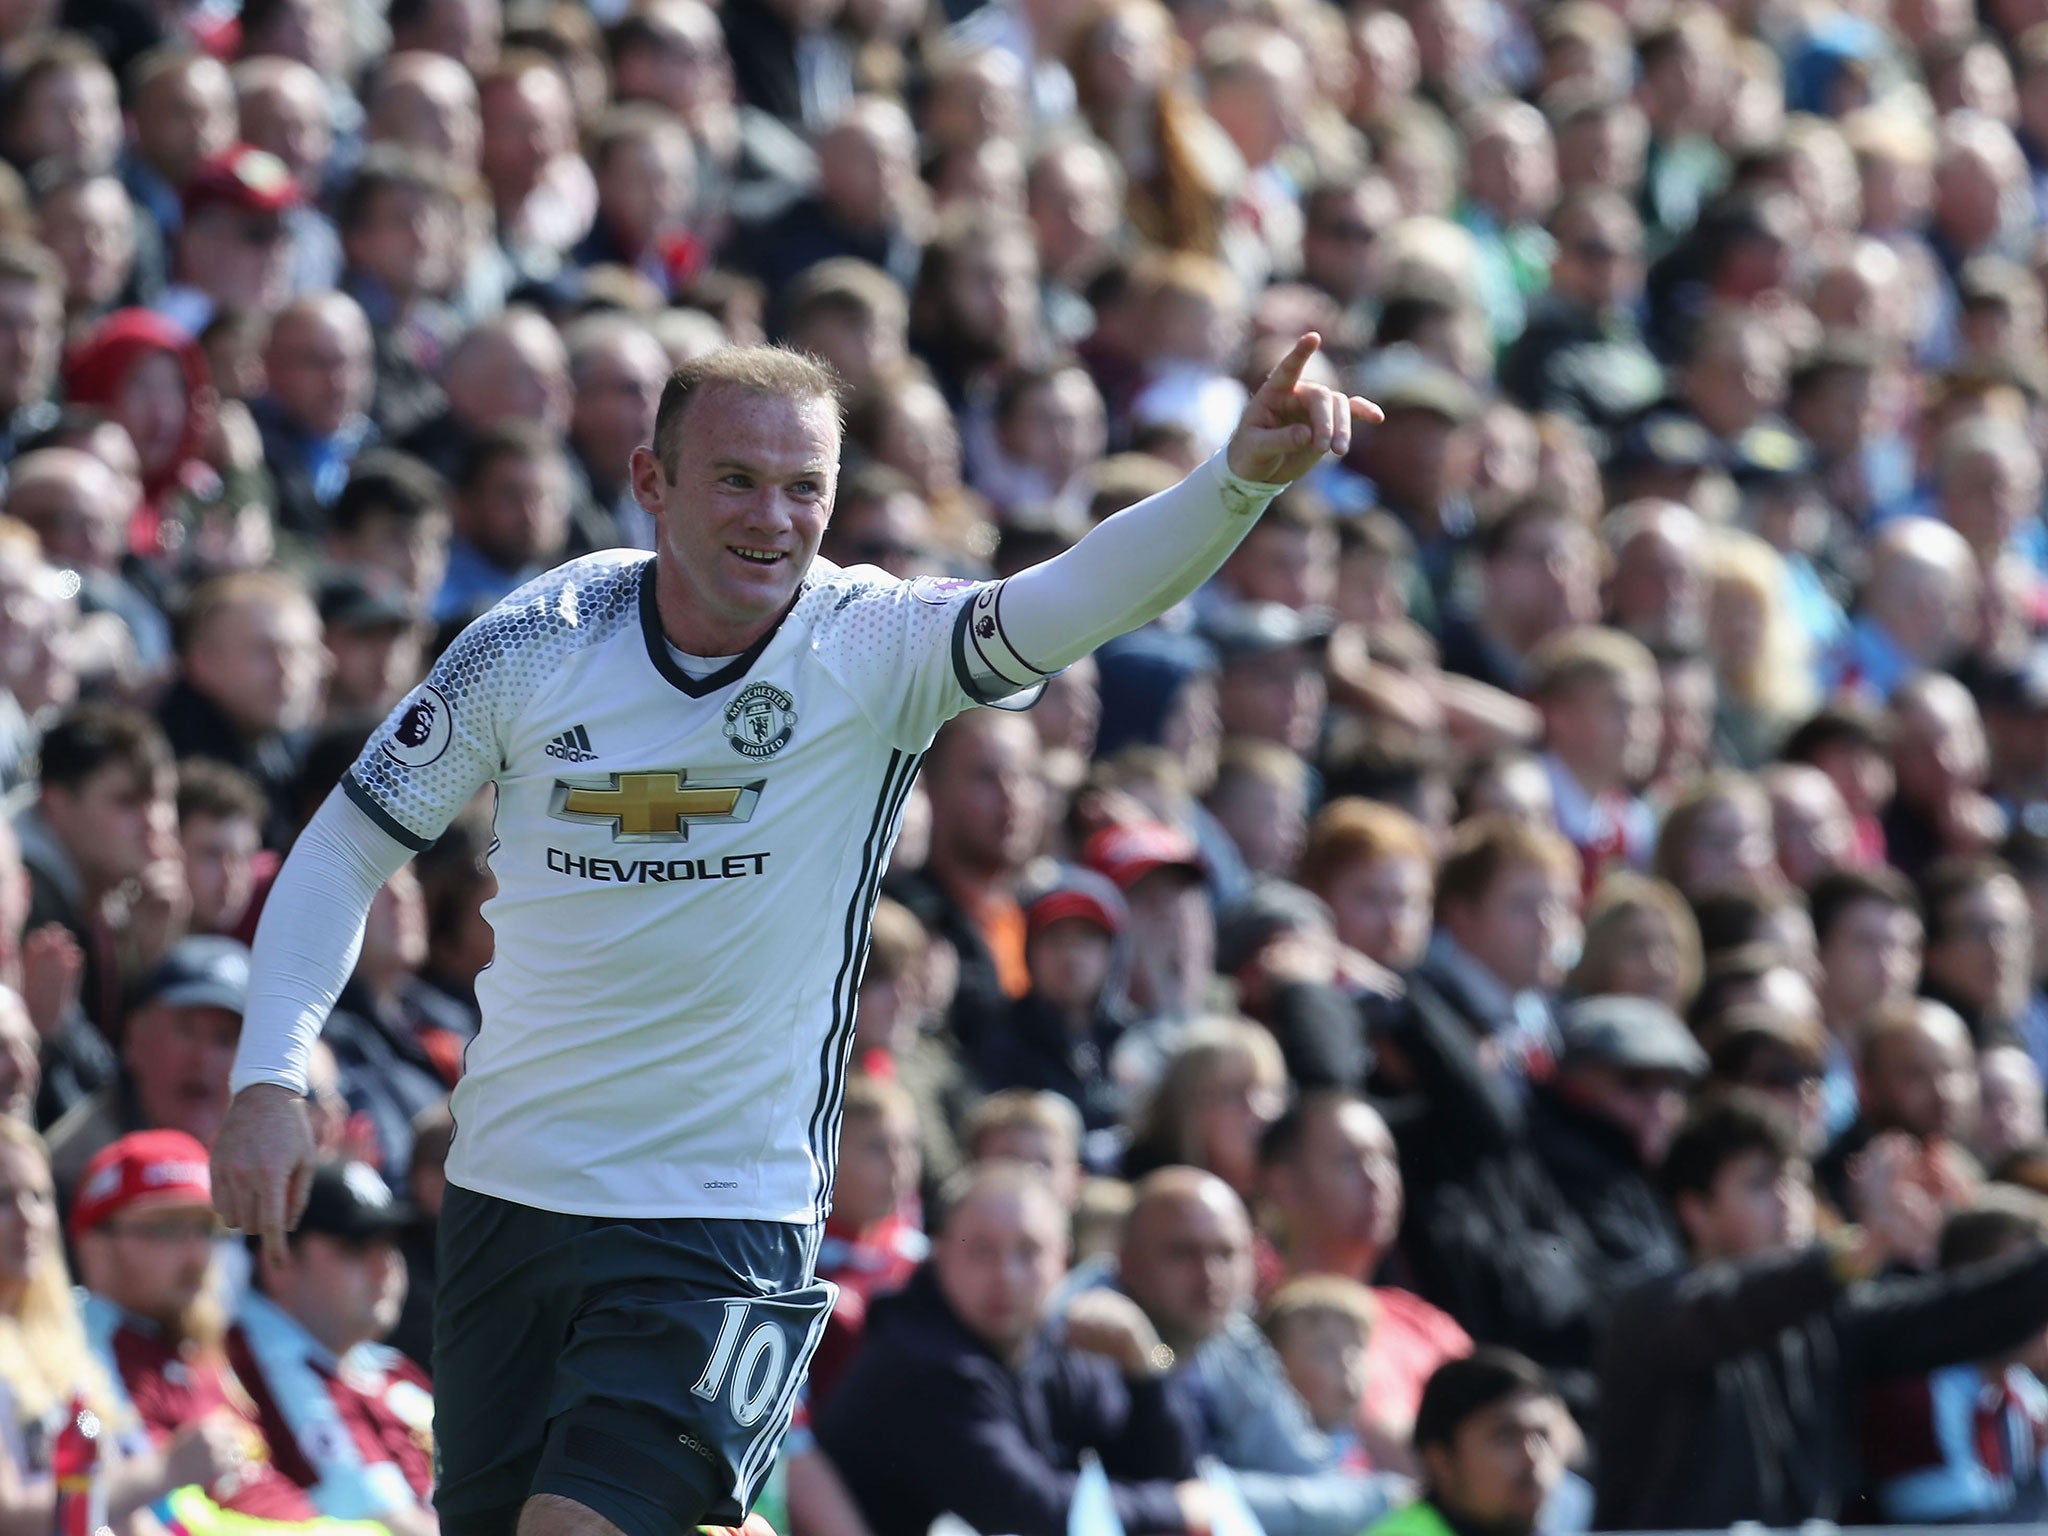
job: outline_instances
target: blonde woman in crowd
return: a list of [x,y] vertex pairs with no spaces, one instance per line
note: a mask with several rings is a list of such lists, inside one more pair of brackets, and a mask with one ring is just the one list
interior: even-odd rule
[[1721,528],[1710,539],[1706,554],[1708,644],[1716,667],[1718,686],[1717,732],[1730,760],[1750,769],[1770,761],[1787,733],[1816,707],[1818,692],[1809,638],[1785,601],[1790,580],[1783,558],[1760,537],[1741,531]]
[[1617,871],[1604,878],[1586,913],[1583,952],[1568,981],[1568,991],[1576,996],[1616,995],[1639,996],[1657,1001],[1684,1017],[1698,989],[1702,970],[1701,944],[1697,924],[1679,890],[1663,881]]

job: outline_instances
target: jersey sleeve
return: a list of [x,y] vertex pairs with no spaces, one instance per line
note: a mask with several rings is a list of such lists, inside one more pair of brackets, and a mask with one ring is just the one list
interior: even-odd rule
[[1003,624],[1004,583],[924,577],[902,582],[877,571],[846,572],[819,597],[826,610],[813,626],[813,646],[821,662],[854,697],[870,721],[893,745],[921,751],[948,719],[973,706],[1026,709],[1040,696],[1047,675],[1010,645]]

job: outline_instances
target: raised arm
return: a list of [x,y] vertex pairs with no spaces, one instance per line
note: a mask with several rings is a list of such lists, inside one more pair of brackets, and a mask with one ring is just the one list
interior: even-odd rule
[[1253,396],[1228,445],[1179,484],[1104,521],[1067,551],[1008,580],[994,617],[1017,660],[1040,674],[1060,670],[1115,637],[1154,619],[1188,596],[1218,570],[1275,495],[1316,466],[1325,455],[1349,452],[1353,416],[1376,423],[1383,415],[1371,402],[1302,379],[1321,342],[1318,334],[1305,333]]

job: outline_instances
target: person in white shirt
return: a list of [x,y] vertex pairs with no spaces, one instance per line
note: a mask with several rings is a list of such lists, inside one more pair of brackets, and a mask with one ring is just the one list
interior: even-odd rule
[[943,722],[973,705],[1029,699],[1047,675],[1170,608],[1212,575],[1277,491],[1350,443],[1352,416],[1378,419],[1372,404],[1301,380],[1320,338],[1306,334],[1253,398],[1228,446],[1178,486],[1107,521],[1059,557],[998,583],[896,578],[815,558],[836,490],[840,429],[834,380],[802,355],[767,347],[716,352],[677,371],[664,390],[652,443],[632,454],[634,494],[657,524],[656,551],[592,554],[529,582],[468,628],[378,732],[295,846],[265,909],[229,1120],[213,1148],[221,1214],[277,1251],[303,1203],[313,1155],[302,1096],[307,1055],[352,963],[372,897],[391,872],[432,841],[486,781],[496,781],[496,960],[477,980],[484,1021],[457,1092],[436,1316],[438,1512],[448,1536],[682,1536],[701,1520],[740,1521],[774,1458],[832,1293],[815,1279],[868,922],[919,762]]

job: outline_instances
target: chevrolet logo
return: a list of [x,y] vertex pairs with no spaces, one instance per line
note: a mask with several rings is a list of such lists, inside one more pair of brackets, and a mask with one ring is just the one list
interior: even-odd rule
[[564,821],[609,826],[615,842],[686,842],[690,824],[742,823],[750,820],[764,780],[740,784],[686,784],[686,774],[680,771],[617,773],[585,780],[555,780],[549,814]]

